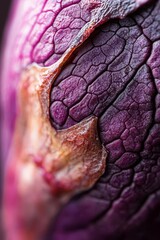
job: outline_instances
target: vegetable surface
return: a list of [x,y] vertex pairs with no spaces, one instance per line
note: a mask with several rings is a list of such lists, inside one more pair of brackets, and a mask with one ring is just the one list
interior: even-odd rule
[[[160,57],[160,1],[153,1],[128,17],[126,16],[148,1],[76,1],[43,1],[35,2],[26,1],[22,3],[18,2],[13,10],[10,21],[14,19],[12,25],[9,29],[8,38],[4,55],[3,74],[3,86],[2,90],[4,111],[5,112],[3,124],[4,135],[4,161],[13,134],[19,137],[20,154],[13,154],[17,146],[15,140],[12,144],[6,170],[10,181],[10,168],[23,189],[28,185],[22,181],[24,171],[28,168],[21,163],[28,154],[27,146],[33,146],[32,151],[34,158],[30,160],[34,165],[37,172],[41,163],[35,164],[35,155],[45,149],[47,142],[40,148],[36,141],[30,141],[32,134],[41,124],[42,116],[46,116],[44,122],[48,124],[50,134],[56,132],[65,138],[63,133],[77,129],[80,133],[79,126],[85,127],[85,123],[91,122],[94,127],[92,132],[94,136],[97,128],[99,139],[93,137],[93,142],[89,140],[90,144],[97,145],[102,155],[103,144],[108,155],[105,173],[91,190],[76,197],[63,209],[55,221],[50,220],[54,215],[50,214],[47,225],[41,221],[43,213],[37,211],[39,220],[33,221],[40,232],[46,232],[46,239],[69,239],[88,240],[107,239],[159,239],[160,211],[160,183],[159,179],[160,143],[159,85],[160,77],[159,73]],[[31,99],[32,94],[22,83],[28,83],[26,76],[32,76],[29,69],[34,69],[34,65],[44,90],[39,94],[41,101],[37,98]],[[34,109],[40,101],[42,109],[46,109],[40,117],[35,118]],[[91,187],[104,171],[105,164],[102,163],[103,169],[90,186],[79,191],[77,186],[76,193]],[[26,204],[22,196],[22,210],[27,203],[31,207],[34,200],[30,197]],[[8,183],[8,193],[14,192],[11,182]],[[30,176],[33,184],[37,173]],[[22,168],[18,171],[15,166],[18,162]],[[32,187],[24,193],[29,197]],[[43,185],[41,177],[39,181],[40,190]],[[46,201],[44,206],[53,206]],[[32,73],[36,84],[36,74]],[[125,18],[120,21],[113,18]],[[27,210],[24,218],[30,214]],[[47,161],[45,152],[43,160]],[[42,199],[37,196],[36,202]],[[43,69],[45,74],[39,75]],[[29,86],[34,90],[32,82]],[[37,204],[33,205],[33,209],[37,208]],[[40,67],[33,64],[35,61]],[[61,202],[59,195],[57,201]],[[21,139],[26,140],[21,144]],[[19,160],[14,158],[19,155]],[[41,136],[35,139],[41,140]],[[82,152],[82,158],[86,155]],[[48,223],[50,223],[50,227],[48,231]]]

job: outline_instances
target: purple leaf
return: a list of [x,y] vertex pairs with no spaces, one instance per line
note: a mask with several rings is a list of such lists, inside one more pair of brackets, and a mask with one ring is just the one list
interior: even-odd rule
[[[3,153],[3,161],[6,161],[19,113],[17,94],[22,71],[35,63],[47,70],[57,72],[53,76],[53,85],[45,81],[46,91],[50,90],[50,101],[48,110],[53,129],[61,133],[70,131],[87,119],[98,118],[98,131],[99,139],[108,153],[106,169],[104,174],[91,190],[75,197],[63,208],[55,220],[50,222],[50,227],[45,230],[47,236],[43,239],[68,240],[93,240],[104,239],[129,240],[158,240],[160,233],[160,165],[160,69],[160,1],[135,0],[129,1],[118,0],[114,1],[97,0],[29,1],[14,1],[6,33],[5,49],[3,55],[2,80],[3,129],[2,134],[4,146]],[[21,105],[25,112],[29,103],[27,97]],[[31,120],[33,115],[25,115]],[[9,164],[14,168],[13,161]],[[32,100],[30,106],[34,106]],[[136,10],[142,6],[141,10]]]

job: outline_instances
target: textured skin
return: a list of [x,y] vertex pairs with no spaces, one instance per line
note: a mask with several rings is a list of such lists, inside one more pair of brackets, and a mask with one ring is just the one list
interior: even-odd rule
[[[94,189],[89,192],[87,196],[81,196],[68,205],[61,213],[58,219],[53,236],[55,240],[65,239],[69,240],[74,239],[82,240],[94,239],[159,239],[160,209],[160,122],[160,73],[159,69],[160,65],[160,0],[156,5],[143,11],[124,20],[111,22],[99,28],[83,46],[78,51],[72,61],[64,69],[58,78],[53,88],[51,95],[52,102],[50,110],[53,121],[53,125],[59,129],[65,128],[72,125],[93,114],[99,117],[99,127],[101,140],[109,151],[109,164],[105,174]],[[77,221],[74,220],[77,215]]]
[[8,111],[3,113],[3,141],[4,145],[3,154],[3,158],[6,158],[7,153],[10,143],[12,134],[14,127],[16,115],[16,89],[22,69],[33,62],[35,62],[43,66],[47,66],[54,63],[59,59],[82,28],[84,26],[91,23],[90,27],[94,30],[94,26],[111,18],[123,18],[131,12],[136,10],[137,8],[150,0],[106,0],[41,0],[27,1],[29,0],[20,1],[14,0],[9,23],[12,22],[11,28],[9,26],[9,31],[7,34],[6,45],[7,47],[4,53],[2,69],[2,105],[5,106]]
[[[48,239],[84,240],[111,239],[142,239],[158,239],[160,220],[160,152],[159,148],[160,142],[160,73],[159,69],[160,61],[160,1],[156,1],[154,6],[145,8],[139,12],[124,20],[110,22],[98,28],[88,41],[78,50],[72,60],[64,69],[58,78],[51,94],[52,103],[50,108],[54,126],[59,129],[66,128],[80,121],[91,114],[99,117],[99,125],[100,137],[105,146],[109,151],[109,164],[105,174],[91,191],[84,195],[76,198],[63,209],[56,222],[51,228]],[[19,45],[22,46],[20,64],[15,66],[10,77],[16,79],[21,67],[33,61],[46,65],[55,61],[68,46],[63,43],[55,54],[50,50],[50,45],[44,46],[47,50],[43,53],[43,46],[46,36],[43,32],[48,30],[47,34],[48,42],[53,41],[52,34],[50,40],[49,29],[42,26],[42,32],[36,30],[35,24],[31,32],[35,30],[41,37],[36,36],[34,41],[34,33],[30,38],[33,42],[34,47],[24,44],[18,39]],[[16,81],[8,86],[13,90],[13,96],[8,101],[8,113],[13,108],[12,103],[15,97],[14,88]],[[50,24],[49,11],[45,12],[49,26]],[[39,1],[38,8],[42,7],[44,1]],[[14,56],[9,65],[17,62]],[[32,17],[28,16],[26,21]],[[73,14],[78,14],[75,10]],[[87,17],[87,13],[83,14]]]

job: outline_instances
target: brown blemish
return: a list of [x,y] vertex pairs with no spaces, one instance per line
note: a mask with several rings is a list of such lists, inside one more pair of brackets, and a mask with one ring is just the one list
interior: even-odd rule
[[[40,68],[33,65],[23,73],[18,90],[18,112],[14,137],[9,159],[9,164],[7,170],[6,177],[4,202],[5,204],[5,215],[6,225],[9,232],[9,240],[15,239],[26,240],[38,239],[45,231],[49,223],[50,219],[54,217],[60,209],[71,197],[80,192],[87,190],[92,187],[104,172],[106,164],[106,152],[98,139],[97,128],[97,118],[93,117],[88,118],[76,125],[65,130],[60,131],[56,131],[51,125],[49,117],[49,90],[45,86],[44,82],[51,83],[54,75],[48,74],[48,69]],[[13,181],[10,181],[11,174]],[[12,204],[13,198],[15,205]]]

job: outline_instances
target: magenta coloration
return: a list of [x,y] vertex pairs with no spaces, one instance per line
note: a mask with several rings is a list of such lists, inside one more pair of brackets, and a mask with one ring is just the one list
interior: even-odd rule
[[[50,119],[55,129],[64,131],[91,116],[98,117],[98,128],[100,140],[109,154],[105,173],[91,190],[75,198],[66,205],[50,228],[46,233],[46,239],[65,240],[95,240],[102,239],[130,240],[134,239],[143,240],[159,240],[160,210],[160,184],[159,179],[160,165],[160,70],[160,1],[133,0],[129,1],[64,0],[60,1],[24,1],[15,1],[11,17],[8,26],[8,39],[4,56],[2,77],[3,81],[2,94],[4,110],[3,129],[4,149],[4,161],[12,137],[16,115],[16,88],[23,68],[34,62],[42,66],[49,66],[57,62],[69,48],[79,42],[79,46],[73,53],[71,57],[63,67],[52,87],[50,94]],[[85,26],[89,26],[83,35],[81,33]],[[40,168],[41,164],[38,159],[37,163]],[[136,9],[145,4],[141,9]]]
[[2,81],[4,81],[2,85],[2,105],[6,106],[7,111],[4,110],[2,132],[4,144],[3,153],[4,158],[6,157],[15,123],[16,113],[16,86],[17,86],[21,71],[30,63],[35,62],[43,66],[47,66],[56,62],[62,55],[83,27],[90,23],[92,27],[106,21],[111,18],[123,18],[131,12],[135,10],[146,2],[134,0],[129,1],[117,0],[116,1],[104,0],[99,1],[91,0],[76,0],[72,1],[68,0],[66,1],[52,0],[30,1],[26,0],[22,2],[14,0],[12,11],[8,24],[7,43],[6,42],[7,47],[4,53],[5,64],[2,67],[3,70],[2,75]]

